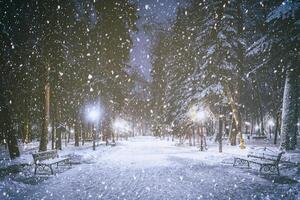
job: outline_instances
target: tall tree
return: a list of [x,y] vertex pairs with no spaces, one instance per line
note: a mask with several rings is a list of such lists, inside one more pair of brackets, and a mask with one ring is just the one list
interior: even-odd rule
[[255,72],[264,67],[268,67],[274,65],[279,67],[273,71],[281,71],[283,76],[285,77],[285,83],[283,95],[282,117],[281,130],[281,147],[286,150],[296,149],[297,139],[297,124],[299,109],[299,68],[297,67],[299,54],[299,42],[300,38],[299,31],[299,23],[297,23],[299,16],[300,4],[295,1],[284,1],[275,7],[269,14],[266,19],[266,24],[268,25],[268,29],[265,34],[256,41],[249,49],[249,53],[255,55],[259,55],[264,57],[263,62],[253,70]]

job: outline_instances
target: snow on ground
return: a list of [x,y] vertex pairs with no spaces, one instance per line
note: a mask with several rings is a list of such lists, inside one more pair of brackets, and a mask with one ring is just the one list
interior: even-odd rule
[[[224,153],[217,153],[217,146],[210,146],[206,152],[200,152],[197,147],[177,146],[175,142],[157,139],[152,137],[136,137],[129,140],[120,142],[114,147],[99,146],[96,151],[91,151],[91,148],[79,147],[82,149],[74,151],[73,147],[62,153],[65,155],[70,154],[74,157],[78,156],[81,164],[75,165],[71,168],[62,169],[54,176],[49,177],[41,176],[34,177],[31,173],[32,167],[27,166],[26,170],[12,177],[8,176],[0,179],[0,194],[6,199],[300,199],[299,192],[300,187],[299,180],[299,168],[287,169],[281,169],[282,176],[259,175],[258,169],[244,169],[231,167],[233,154],[240,155],[245,155],[248,150],[239,150],[238,147],[224,146]],[[28,182],[21,181],[22,175],[32,177]]]

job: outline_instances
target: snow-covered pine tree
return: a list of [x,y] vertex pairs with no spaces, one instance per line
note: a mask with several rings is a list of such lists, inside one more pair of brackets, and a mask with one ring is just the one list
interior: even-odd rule
[[264,56],[263,62],[253,70],[254,72],[265,66],[269,67],[276,64],[285,77],[285,84],[284,88],[282,112],[281,133],[281,148],[288,150],[295,149],[297,140],[297,123],[299,112],[299,80],[300,74],[298,65],[299,49],[299,42],[300,38],[299,29],[299,16],[300,4],[296,1],[285,0],[272,11],[268,14],[266,21],[268,25],[268,31],[249,48],[249,54]]
[[[248,114],[247,118],[252,121],[253,125],[256,124],[260,127],[256,132],[256,134],[266,134],[265,128],[267,124],[264,122],[266,114],[273,118],[277,118],[277,114],[280,110],[282,102],[282,93],[284,81],[282,76],[280,67],[274,62],[269,62],[267,67],[259,67],[259,66],[263,64],[269,55],[266,52],[253,55],[248,55],[246,58],[249,73],[245,77],[248,87],[245,88],[249,91],[245,96],[245,107]],[[245,27],[247,47],[251,46],[256,41],[266,35],[268,31],[268,25],[266,22],[267,16],[270,11],[281,2],[277,0],[273,1],[264,1],[256,0],[258,1],[245,2],[246,16],[245,18],[246,22]],[[279,121],[277,120],[276,126],[278,126]],[[258,67],[260,70],[254,70]],[[251,101],[247,101],[247,99],[251,99]],[[275,135],[279,131],[275,131]]]
[[151,75],[152,79],[151,92],[151,108],[153,113],[153,117],[154,117],[152,130],[153,130],[155,135],[160,136],[164,134],[162,129],[165,122],[166,116],[166,110],[167,106],[165,93],[167,88],[166,65],[166,61],[168,54],[168,34],[167,30],[162,32],[157,33],[155,43],[152,48],[152,66]]
[[190,13],[190,7],[187,8],[182,8],[178,9],[176,21],[172,28],[171,33],[169,44],[170,53],[166,65],[167,82],[166,97],[167,111],[168,115],[167,120],[168,124],[174,127],[177,132],[176,134],[184,136],[186,131],[185,130],[190,124],[187,114],[191,105],[192,101],[192,97],[195,93],[195,89],[197,86],[192,78],[192,74],[196,66],[196,56],[197,56],[193,50],[193,41],[195,40],[195,36],[193,27],[196,20],[191,18],[194,13]]
[[243,85],[242,78],[245,70],[244,61],[245,42],[244,40],[243,29],[244,25],[242,1],[237,0],[235,1],[227,1],[205,2],[206,13],[206,17],[203,23],[203,31],[198,35],[202,40],[203,48],[206,52],[203,58],[205,61],[203,68],[209,71],[209,74],[220,82],[224,89],[224,93],[228,100],[232,113],[234,121],[233,125],[234,125],[236,131],[231,134],[230,141],[232,145],[236,145],[236,137],[239,133],[241,143],[243,139],[241,132],[242,123],[241,114],[241,110],[242,106],[240,101],[240,97]]
[[300,26],[299,22],[300,16],[300,2],[286,0],[269,14],[267,22],[270,24],[271,33],[270,31],[270,37],[272,41],[271,49],[274,46],[280,46],[282,55],[284,62],[286,66],[286,73],[284,90],[283,99],[282,114],[281,133],[281,148],[288,150],[292,150],[296,148],[297,140],[297,124],[299,116],[300,92],[300,70],[299,66],[300,33]]

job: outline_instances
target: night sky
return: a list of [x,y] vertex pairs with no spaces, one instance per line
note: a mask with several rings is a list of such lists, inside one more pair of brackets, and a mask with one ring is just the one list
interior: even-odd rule
[[147,80],[151,79],[150,75],[151,67],[151,57],[150,50],[153,40],[152,36],[156,33],[149,33],[144,30],[143,25],[146,23],[153,23],[160,24],[166,27],[170,26],[172,22],[176,16],[176,11],[178,7],[182,5],[182,0],[137,0],[138,4],[140,18],[137,24],[139,29],[139,31],[133,35],[133,39],[134,45],[131,56],[131,65],[136,67],[140,70]]

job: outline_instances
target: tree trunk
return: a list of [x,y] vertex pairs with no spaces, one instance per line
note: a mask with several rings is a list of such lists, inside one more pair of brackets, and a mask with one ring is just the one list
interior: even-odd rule
[[132,118],[132,136],[135,137],[135,120],[136,119]]
[[200,151],[204,151],[204,137],[203,128],[201,124],[201,128],[199,125],[198,128],[198,133],[200,137]]
[[[82,132],[81,131],[82,135],[81,138],[82,136],[82,147],[84,145],[85,141],[85,139],[87,128],[85,124],[83,124],[81,128]],[[83,130],[82,131],[82,129],[83,129]]]
[[300,102],[298,102],[299,93],[299,89],[297,84],[299,81],[299,71],[296,67],[295,71],[287,70],[284,89],[283,102],[282,110],[281,131],[281,148],[287,150],[294,150],[296,146],[297,140],[297,132],[298,108],[299,106],[296,105]]
[[67,129],[66,129],[64,133],[65,133],[64,136],[65,143],[65,147],[67,147],[68,142],[67,138],[67,134],[70,130],[69,129],[69,125]]
[[[236,96],[233,96],[233,92],[231,90],[230,86],[227,84],[225,84],[225,92],[228,98],[229,102],[232,112],[233,121],[234,129],[232,129],[231,137],[230,139],[231,145],[236,145],[236,136],[239,135],[240,143],[240,147],[243,148],[244,148],[243,143],[244,143],[242,133],[242,129],[241,131],[242,126],[241,119],[241,114],[238,105],[237,106],[238,101],[239,97],[238,99],[239,92],[237,92]],[[234,130],[236,131],[233,131]]]
[[75,147],[78,147],[79,145],[79,135],[80,129],[78,124],[76,122],[75,127],[75,131],[74,129],[75,133]]
[[11,128],[7,130],[7,142],[10,158],[13,159],[20,156],[20,154],[18,146],[17,138],[13,130],[11,129],[13,128]]
[[225,116],[224,114],[223,121],[223,126],[224,134],[227,138],[229,135],[229,131],[228,126],[227,128],[228,122],[226,117],[226,113],[225,115],[226,112],[224,112]]
[[236,135],[237,137],[236,125],[234,117],[232,117],[231,129],[229,137],[230,143],[230,145],[235,146],[236,144]]
[[219,145],[219,151],[221,154],[222,150],[222,135],[223,129],[222,131],[223,126],[222,121],[222,109],[220,106],[219,119],[219,128],[217,138]]
[[192,146],[192,135],[189,129],[188,131],[188,136],[189,142],[189,146]]
[[75,146],[79,146],[79,142],[80,128],[79,120],[77,119],[75,122],[75,128],[74,126],[75,131],[74,129],[75,135]]
[[[193,140],[193,146],[196,146],[196,142],[195,133],[195,128],[196,127],[192,126],[192,130]],[[173,140],[172,139],[172,141],[173,141]]]
[[93,150],[96,150],[96,131],[93,123],[92,125],[92,131],[93,145]]
[[52,123],[51,138],[51,144],[52,150],[55,149],[55,139],[56,141],[55,134],[56,130],[55,126],[56,122],[55,115],[55,110],[54,110],[51,112],[52,116]]
[[42,129],[41,138],[40,142],[39,151],[47,151],[48,135],[49,116],[50,100],[50,86],[49,82],[47,82],[44,89],[45,89],[44,94],[44,99],[43,114],[43,118]]
[[277,112],[276,117],[275,127],[274,138],[274,144],[277,144],[277,139],[279,130],[279,126],[280,114],[281,113]]
[[4,119],[4,123],[3,125],[4,129],[5,137],[7,141],[8,151],[9,149],[9,154],[11,159],[14,159],[20,156],[20,152],[18,147],[18,143],[17,139],[16,134],[13,129],[12,124],[11,114],[10,114],[8,109],[4,106],[2,109],[3,113],[1,113],[5,116]]
[[[263,109],[261,104],[258,105],[260,105],[259,108],[260,113],[259,111],[260,117],[260,135],[265,135],[264,124],[264,118]],[[259,95],[260,97],[260,94]]]
[[[9,107],[11,106],[9,102],[10,97],[4,95],[2,96],[4,93],[1,86],[0,87],[0,134],[1,132],[0,137],[1,139],[5,139],[7,143],[7,146],[5,144],[5,149],[8,147],[10,158],[13,159],[20,156],[20,152],[19,151],[17,138],[16,134],[13,129],[13,125],[11,109],[10,111]],[[1,82],[1,77],[0,79],[0,84]]]
[[30,131],[31,127],[30,129],[29,115],[27,110],[24,118],[23,129],[23,142],[25,143],[29,143],[31,139],[31,131],[30,133],[31,129]]
[[61,112],[60,104],[61,103],[57,102],[55,111],[56,117],[55,116],[56,120],[55,119],[56,123],[56,127],[55,125],[56,131],[56,149],[61,150],[62,150],[62,128],[60,124],[61,114],[60,110]]
[[109,130],[111,131],[112,141],[114,144],[115,142],[115,134],[113,130]]
[[67,143],[71,142],[70,141],[71,133],[71,126],[69,124],[68,129],[68,136]]
[[251,124],[250,135],[252,138],[254,126],[254,121],[252,116],[251,120]]

